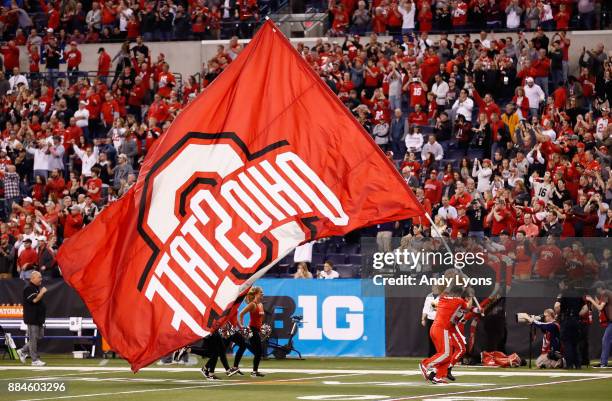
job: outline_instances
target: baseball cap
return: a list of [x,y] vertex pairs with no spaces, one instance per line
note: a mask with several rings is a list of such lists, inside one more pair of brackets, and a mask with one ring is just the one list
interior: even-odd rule
[[33,202],[32,198],[30,197],[25,197],[23,200],[23,202],[31,202],[29,203]]
[[531,77],[527,77],[526,80],[526,82],[534,82],[534,79]]

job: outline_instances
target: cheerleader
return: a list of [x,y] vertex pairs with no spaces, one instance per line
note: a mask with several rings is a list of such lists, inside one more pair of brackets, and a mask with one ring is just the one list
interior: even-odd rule
[[[262,300],[264,295],[263,290],[259,287],[252,287],[249,291],[246,296],[248,304],[239,314],[238,324],[240,328],[243,328],[243,319],[245,314],[249,312],[250,320],[249,325],[252,335],[248,341],[250,346],[248,348],[254,354],[252,377],[263,377],[264,375],[258,371],[259,364],[262,356],[262,344],[260,332],[264,317],[265,312],[263,307]],[[241,358],[248,344],[239,345],[239,349],[236,353],[234,364],[234,368],[237,369]]]

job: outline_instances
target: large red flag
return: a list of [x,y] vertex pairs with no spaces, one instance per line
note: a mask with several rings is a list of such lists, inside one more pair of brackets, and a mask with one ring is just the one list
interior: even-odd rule
[[147,156],[136,184],[127,194],[104,210],[94,221],[63,244],[57,257],[66,281],[76,289],[85,302],[101,332],[113,348],[129,361],[134,372],[174,350],[205,336],[217,327],[249,286],[277,261],[299,244],[318,238],[344,234],[359,227],[421,215],[424,211],[404,181],[366,132],[272,23],[267,22],[239,56],[208,88],[180,113],[167,132],[159,138]]

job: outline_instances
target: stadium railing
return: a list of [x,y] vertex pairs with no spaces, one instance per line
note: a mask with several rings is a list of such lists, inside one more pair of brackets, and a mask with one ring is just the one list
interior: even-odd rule
[[[72,317],[64,318],[47,318],[44,325],[45,333],[43,339],[63,340],[72,341],[83,341],[91,342],[91,346],[90,355],[95,355],[96,342],[99,337],[97,327],[92,318]],[[19,330],[25,333],[28,328],[21,318],[6,318],[0,320],[0,327],[3,331],[12,330]],[[47,335],[46,332],[50,330],[67,330],[76,334],[73,335]],[[15,335],[11,337],[17,341],[22,339],[27,341],[27,335]],[[93,335],[88,335],[82,334],[84,330],[93,330]],[[4,337],[0,337],[0,341],[4,342]]]

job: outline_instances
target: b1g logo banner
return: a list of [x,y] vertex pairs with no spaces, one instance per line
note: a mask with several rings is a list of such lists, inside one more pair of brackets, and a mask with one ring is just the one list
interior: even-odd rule
[[302,355],[317,356],[346,356],[379,357],[385,356],[385,300],[384,293],[379,296],[364,297],[362,280],[356,279],[321,280],[262,279],[256,283],[263,288],[265,295],[263,303],[266,313],[266,321],[273,329],[271,338],[282,345],[286,343],[292,328],[291,316],[302,315],[303,319],[293,340],[294,346]]
[[[157,139],[146,156],[136,183],[122,198],[106,207],[90,224],[63,243],[57,257],[64,277],[83,299],[106,341],[129,362],[134,371],[181,347],[204,337],[223,323],[231,310],[240,304],[246,290],[276,262],[297,245],[318,238],[342,235],[364,226],[423,215],[423,209],[398,172],[356,120],[270,21],[263,25],[250,43],[213,83],[182,110],[165,133]],[[331,325],[332,314],[310,332],[312,337],[338,338],[349,333]],[[322,302],[350,302],[334,299]]]

